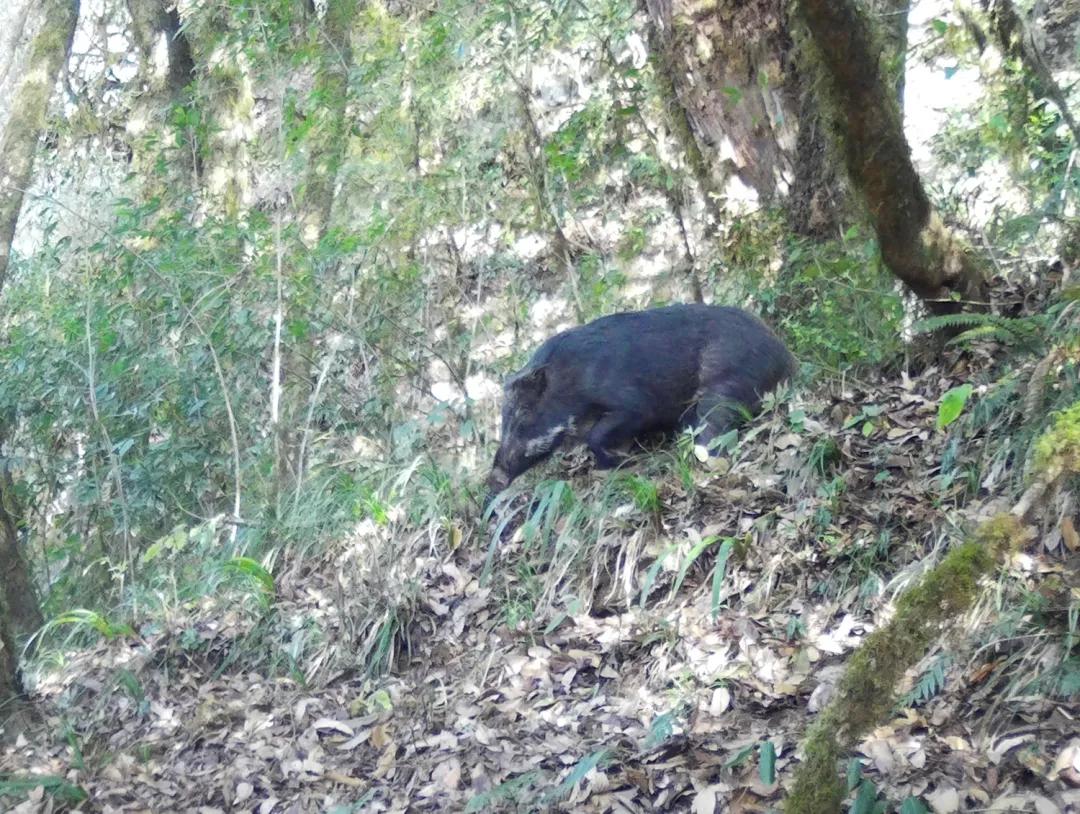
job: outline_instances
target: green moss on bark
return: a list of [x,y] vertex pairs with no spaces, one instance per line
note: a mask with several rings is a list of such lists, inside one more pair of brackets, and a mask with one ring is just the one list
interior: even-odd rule
[[1048,482],[1053,481],[1065,474],[1074,474],[1080,471],[1080,401],[1057,414],[1052,426],[1036,441],[1034,461],[1036,472]]
[[885,50],[878,34],[851,0],[799,0],[796,6],[810,36],[803,43],[813,43],[811,61],[819,66],[819,86],[824,92],[823,112],[832,125],[852,187],[860,194],[878,238],[882,257],[887,267],[934,310],[949,310],[954,292],[967,301],[982,302],[985,283],[982,270],[967,247],[940,227],[911,159],[909,147],[904,134],[896,86],[881,58]]
[[803,746],[804,758],[785,806],[786,814],[824,814],[839,811],[845,791],[836,769],[843,752],[886,716],[894,704],[896,685],[910,666],[920,659],[943,628],[971,605],[978,593],[978,581],[990,571],[1000,554],[1022,542],[1023,534],[1019,521],[1011,515],[1001,515],[983,524],[968,541],[952,549],[940,563],[898,600],[894,619],[871,635],[854,653],[839,684],[835,698],[809,730]]
[[38,138],[45,126],[48,103],[60,68],[66,60],[78,15],[78,3],[71,0],[53,0],[46,2],[41,30],[34,38],[21,82],[11,101],[10,112],[0,144],[0,290],[4,284],[12,244],[25,189],[29,186],[33,171],[34,156]]

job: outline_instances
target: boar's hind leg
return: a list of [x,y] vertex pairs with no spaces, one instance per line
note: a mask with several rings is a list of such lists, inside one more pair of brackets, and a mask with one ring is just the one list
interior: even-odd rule
[[648,420],[640,414],[622,412],[609,412],[599,419],[586,436],[586,444],[594,455],[597,469],[609,469],[620,463],[621,455],[614,451],[637,436],[647,428]]
[[745,383],[735,382],[725,382],[711,387],[699,395],[695,413],[697,434],[696,443],[706,446],[718,436],[743,423],[748,414],[756,410],[759,400],[752,387]]

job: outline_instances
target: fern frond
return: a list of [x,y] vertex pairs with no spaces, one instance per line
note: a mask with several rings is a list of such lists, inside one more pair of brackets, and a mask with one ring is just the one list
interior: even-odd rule
[[962,344],[984,339],[995,339],[1005,344],[1016,344],[1021,338],[1006,327],[998,325],[983,325],[965,331],[949,340],[949,344]]
[[979,327],[989,324],[999,324],[1003,319],[995,314],[981,313],[966,313],[935,315],[916,321],[912,327],[913,332],[917,334],[931,333],[946,329]]

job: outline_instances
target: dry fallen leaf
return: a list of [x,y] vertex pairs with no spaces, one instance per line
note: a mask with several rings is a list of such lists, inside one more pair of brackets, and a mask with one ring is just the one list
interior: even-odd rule
[[959,811],[960,807],[960,797],[959,793],[954,787],[939,787],[932,792],[926,795],[926,800],[936,814],[952,814]]

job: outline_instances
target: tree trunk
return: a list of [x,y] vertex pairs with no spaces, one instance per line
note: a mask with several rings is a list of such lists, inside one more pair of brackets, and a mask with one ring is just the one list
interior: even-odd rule
[[911,0],[871,0],[869,4],[870,14],[880,21],[879,29],[883,50],[883,67],[889,83],[894,87],[898,103],[902,112],[906,74],[906,56],[908,44],[908,22]]
[[813,57],[821,67],[821,83],[829,98],[829,104],[849,181],[862,198],[877,236],[883,261],[934,313],[957,310],[956,298],[977,306],[985,303],[985,278],[969,249],[945,228],[933,211],[911,159],[910,150],[905,137],[895,89],[881,63],[882,48],[867,21],[851,0],[800,0],[799,9],[815,48]]
[[23,516],[22,507],[16,496],[13,483],[0,449],[0,583],[7,606],[7,617],[10,621],[13,635],[20,638],[36,631],[43,623],[36,590],[29,566],[20,545],[20,531]]
[[842,178],[838,172],[816,90],[810,73],[800,70],[798,80],[800,91],[798,107],[798,134],[795,152],[794,177],[786,207],[788,228],[796,235],[814,239],[836,238],[842,230],[842,224],[849,209],[847,192]]
[[[12,245],[26,188],[31,184],[37,143],[45,127],[49,100],[61,67],[66,63],[78,17],[79,4],[71,0],[44,0],[40,10],[42,22],[30,41],[21,81],[12,95],[10,108],[0,141],[0,293],[7,275]],[[16,636],[37,628],[42,623],[29,566],[19,547],[20,503],[16,501],[9,472],[0,464],[0,575],[4,588],[0,595],[0,709],[12,705],[21,705],[21,695],[17,672]]]
[[[195,67],[191,50],[187,37],[181,30],[181,20],[174,0],[128,0],[127,5],[132,22],[132,32],[143,66],[143,74],[152,91],[164,90],[173,98],[177,98],[192,79]],[[157,44],[163,37],[166,44],[166,65],[157,61],[155,53]]]
[[29,55],[21,82],[13,95],[8,118],[0,143],[0,231],[0,291],[4,284],[10,259],[10,252],[26,188],[31,184],[37,140],[45,127],[49,99],[61,67],[66,61],[78,16],[78,3],[71,0],[44,0],[43,24],[29,45]]
[[[788,58],[791,48],[782,0],[722,0],[704,5],[687,0],[645,0],[655,52],[659,48],[659,69],[667,74],[700,152],[709,165],[710,186],[721,190],[733,175],[756,192],[761,203],[774,203],[791,183],[796,134],[797,88]],[[701,177],[694,150],[686,145],[690,163]]]
[[0,742],[12,742],[24,729],[28,721],[29,709],[18,674],[18,653],[4,597],[0,593]]
[[777,0],[756,0],[750,4],[724,0],[704,9],[685,0],[645,0],[649,21],[649,43],[673,133],[680,142],[712,219],[718,224],[725,221],[716,200],[733,174],[756,191],[762,204],[778,203],[784,193],[788,224],[794,233],[814,238],[837,236],[847,209],[845,185],[837,174],[819,109],[816,91],[793,43],[786,4]]
[[[173,0],[127,0],[134,42],[140,61],[140,74],[145,90],[135,102],[135,117],[147,122],[149,139],[133,139],[132,175],[141,179],[144,200],[160,199],[163,203],[158,215],[170,216],[170,202],[177,200],[177,191],[190,192],[198,176],[195,154],[169,115],[171,106],[182,99],[184,91],[194,79],[195,62],[187,35],[181,31],[181,20]],[[166,45],[163,53],[158,47],[163,40]]]

